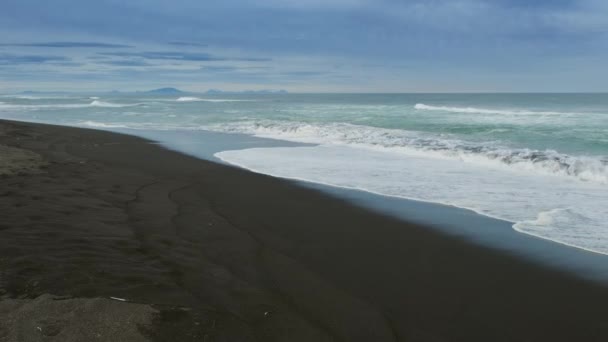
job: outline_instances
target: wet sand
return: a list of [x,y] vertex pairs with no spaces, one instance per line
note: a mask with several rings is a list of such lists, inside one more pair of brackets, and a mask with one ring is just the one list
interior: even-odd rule
[[[91,319],[83,308],[82,321],[63,318],[51,323],[51,335],[41,335],[40,322],[62,308],[52,302],[70,299],[73,306],[102,305],[109,313],[96,329],[114,331],[121,312],[132,312],[137,319],[113,341],[137,338],[160,341],[608,341],[608,287],[595,283],[417,225],[369,211],[311,189],[286,181],[182,155],[140,138],[93,130],[0,121],[0,150],[27,157],[25,166],[0,166],[0,296],[0,315],[22,318],[18,326],[11,319],[0,320],[0,341],[21,340],[77,341]],[[23,314],[26,308],[36,308],[37,314]]]

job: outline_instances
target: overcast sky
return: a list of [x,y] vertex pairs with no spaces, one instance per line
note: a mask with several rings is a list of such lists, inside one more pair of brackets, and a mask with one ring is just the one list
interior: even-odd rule
[[400,0],[172,0],[1,0],[0,5],[0,91],[33,90],[132,90],[171,86],[196,91],[212,88],[231,89],[286,89],[293,92],[526,92],[608,91],[608,1],[604,0]]

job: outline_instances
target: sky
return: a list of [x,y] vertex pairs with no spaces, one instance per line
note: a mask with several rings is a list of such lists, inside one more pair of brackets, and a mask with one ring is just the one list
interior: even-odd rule
[[608,92],[608,0],[263,0],[1,0],[0,5],[0,91],[45,90],[79,91],[142,90],[168,86],[193,91],[204,91],[211,88],[230,90],[284,89],[295,92]]

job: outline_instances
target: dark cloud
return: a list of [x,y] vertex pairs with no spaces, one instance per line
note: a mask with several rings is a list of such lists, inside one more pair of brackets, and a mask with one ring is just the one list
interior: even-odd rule
[[110,56],[95,55],[93,56],[87,56],[86,59],[91,60],[107,60],[111,58]]
[[234,58],[230,60],[236,61],[240,61],[255,62],[263,62],[272,61],[272,59],[270,58]]
[[272,68],[270,67],[256,67],[246,66],[242,67],[232,66],[202,66],[199,70],[210,72],[218,72],[216,73],[231,72],[246,71],[255,70],[267,70]]
[[295,71],[291,72],[288,72],[280,73],[281,75],[292,76],[301,76],[305,77],[316,76],[326,75],[330,73],[329,72],[319,71]]
[[170,42],[168,42],[169,45],[180,46],[199,47],[207,47],[207,45],[205,44],[193,42],[174,41]]
[[69,62],[58,61],[60,62],[51,61],[53,62],[49,62],[49,64],[51,64],[54,66],[70,67],[73,68],[80,67],[86,65],[83,63],[67,61]]
[[190,53],[186,52],[164,51],[155,51],[151,52],[114,52],[100,53],[98,54],[107,56],[128,57],[136,57],[153,60],[168,60],[191,61],[223,61],[227,60],[226,58],[218,57],[205,53]]
[[0,54],[0,65],[9,65],[32,64],[37,64],[57,62],[70,62],[71,59],[61,56],[39,55],[24,55],[4,54]]
[[152,65],[152,64],[142,60],[111,60],[109,61],[99,61],[95,63],[100,64],[116,66],[137,67],[153,66]]
[[582,1],[576,0],[537,0],[533,1],[527,0],[495,0],[495,3],[505,7],[525,8],[530,10],[549,9],[571,9],[580,6]]
[[199,69],[201,70],[211,72],[220,72],[218,73],[225,72],[231,72],[239,70],[237,67],[231,66],[204,66]]
[[118,44],[113,44],[94,42],[40,42],[38,43],[8,43],[0,44],[0,46],[17,47],[35,47],[58,48],[131,48],[134,46]]
[[152,60],[164,60],[187,61],[270,61],[270,59],[262,58],[231,58],[215,56],[207,53],[194,53],[178,51],[153,51],[151,52],[106,52],[98,53],[101,55],[123,57],[137,57]]

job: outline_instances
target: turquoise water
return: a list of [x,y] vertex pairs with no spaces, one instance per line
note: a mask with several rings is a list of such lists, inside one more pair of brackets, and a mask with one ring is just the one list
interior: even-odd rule
[[453,205],[512,222],[516,231],[603,254],[608,254],[608,123],[608,94],[361,94],[333,95],[305,94],[281,95],[155,96],[132,94],[128,95],[5,95],[0,98],[0,117],[12,119],[110,129],[125,128],[156,130],[208,130],[229,133],[239,133],[289,141],[311,143],[315,146],[271,147],[219,152],[216,156],[224,161],[262,173],[342,187],[359,189],[379,194]]

